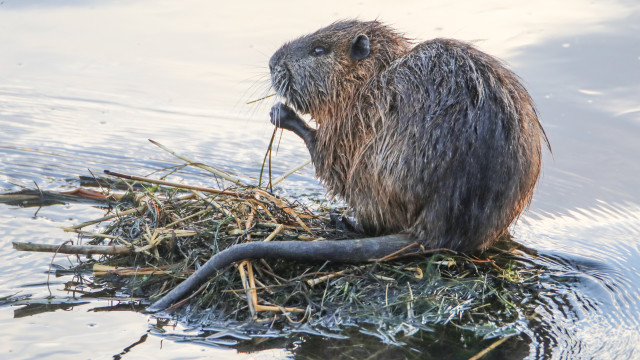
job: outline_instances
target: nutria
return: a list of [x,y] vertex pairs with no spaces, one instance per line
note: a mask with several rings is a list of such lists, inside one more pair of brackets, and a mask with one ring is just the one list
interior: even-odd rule
[[[533,101],[517,77],[498,60],[463,42],[446,39],[435,39],[415,45],[401,34],[380,22],[348,20],[335,23],[283,45],[269,61],[273,89],[288,105],[279,102],[271,110],[271,122],[278,127],[292,131],[302,138],[309,150],[318,177],[331,192],[348,202],[365,234],[375,237],[357,240],[313,242],[260,242],[237,245],[214,256],[202,269],[149,309],[155,311],[163,309],[194,288],[217,270],[238,259],[273,257],[305,261],[361,262],[379,258],[417,242],[425,248],[445,248],[464,251],[485,248],[504,234],[530,201],[541,168],[541,145],[548,142],[537,116]],[[317,130],[310,127],[300,118],[299,114],[310,114],[317,124]]]

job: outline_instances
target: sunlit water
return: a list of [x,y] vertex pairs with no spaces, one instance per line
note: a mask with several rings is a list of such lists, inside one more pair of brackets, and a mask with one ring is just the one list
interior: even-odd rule
[[[271,99],[251,105],[244,103],[268,94],[267,60],[282,42],[344,17],[379,18],[417,38],[452,37],[475,42],[480,48],[506,60],[522,78],[535,100],[553,148],[553,157],[546,153],[543,177],[530,210],[522,216],[513,230],[516,240],[539,253],[536,261],[550,270],[544,275],[555,279],[541,291],[536,315],[526,336],[529,358],[640,359],[640,194],[640,24],[640,6],[633,1],[450,2],[444,1],[368,2],[349,4],[338,1],[307,3],[268,2],[215,4],[207,1],[139,1],[125,2],[69,1],[3,1],[0,5],[0,191],[13,191],[23,187],[59,190],[77,186],[77,176],[108,169],[143,175],[177,164],[174,158],[146,141],[151,137],[177,151],[255,181],[272,130],[267,117]],[[102,312],[97,309],[114,305],[104,300],[62,308],[58,310],[28,314],[16,307],[0,307],[0,357],[19,358],[195,358],[206,355],[232,359],[253,358],[284,358],[294,353],[282,347],[250,354],[167,340],[153,335],[144,337],[154,320],[133,311]],[[62,205],[40,209],[0,206],[0,297],[22,292],[39,299],[48,295],[47,270],[52,257],[48,254],[18,253],[12,250],[11,241],[63,242],[75,238],[56,228],[103,216],[103,210],[87,205]],[[273,162],[274,172],[282,172],[309,158],[300,140],[285,133]],[[309,168],[288,180],[287,187],[299,193],[320,190]],[[189,169],[173,180],[199,184],[206,183],[206,174]],[[50,277],[50,290],[60,297],[64,278]],[[61,256],[54,261],[62,265],[75,261]],[[308,341],[322,347],[322,338]]]

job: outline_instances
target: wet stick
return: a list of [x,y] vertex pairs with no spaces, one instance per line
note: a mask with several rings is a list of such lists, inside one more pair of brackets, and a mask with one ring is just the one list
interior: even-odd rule
[[247,105],[259,102],[260,101],[264,100],[268,98],[276,96],[276,94],[272,94],[259,98],[255,100],[250,101],[246,103]]
[[186,162],[190,165],[195,166],[212,173],[239,186],[244,186],[245,184],[240,180],[221,170],[215,168],[209,165],[198,162],[180,154],[179,154],[163,145],[149,138],[148,141],[164,150]]
[[[175,272],[167,269],[179,267],[180,264],[167,265],[154,267],[135,268],[127,267],[118,267],[99,264],[93,264],[93,272],[94,276],[102,276],[110,274],[114,274],[120,276],[155,275],[172,274]],[[191,270],[180,270],[179,274],[190,274],[194,272]]]
[[272,182],[272,186],[274,186],[278,184],[297,171],[303,168],[308,165],[313,161],[309,160],[293,168]]
[[112,255],[130,254],[131,250],[129,247],[121,245],[113,245],[109,246],[99,245],[65,245],[28,243],[20,242],[13,242],[13,248],[20,251],[43,252],[48,252],[68,254],[82,254],[87,255],[91,254]]
[[[277,132],[277,127],[276,129],[275,127],[268,145],[267,150],[263,159],[263,160],[259,177],[258,186],[258,187],[262,187],[262,181],[264,170],[265,164],[267,163],[267,159],[269,159],[269,167],[270,165],[270,156],[272,149],[274,139]],[[268,186],[272,191],[271,177],[269,175],[269,181],[266,187],[265,188]],[[269,169],[269,174],[270,172],[270,167]]]
[[205,192],[217,194],[221,194],[234,196],[238,196],[237,192],[221,190],[216,189],[197,186],[189,185],[166,181],[131,175],[123,174],[115,172],[108,170],[104,170],[104,173],[108,175],[126,179],[131,180],[172,187],[191,190],[195,190]]
[[300,218],[300,217],[291,207],[281,200],[277,198],[273,195],[265,191],[258,189],[254,189],[255,193],[260,195],[270,200],[278,206],[284,211],[291,216],[309,233],[313,235],[313,233],[308,227]]
[[486,348],[474,356],[468,359],[471,360],[478,360],[482,358],[485,355],[500,345],[508,339],[508,337],[504,337],[496,341]]

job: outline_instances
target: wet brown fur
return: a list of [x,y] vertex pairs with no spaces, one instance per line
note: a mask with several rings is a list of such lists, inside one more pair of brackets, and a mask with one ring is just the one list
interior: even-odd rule
[[[398,32],[376,21],[366,22],[351,20],[336,23],[286,44],[272,56],[270,63],[273,87],[296,111],[311,115],[318,125],[317,131],[308,127],[290,106],[279,103],[271,111],[273,124],[295,132],[302,137],[310,151],[317,175],[333,193],[344,198],[353,209],[365,232],[376,237],[352,240],[307,242],[301,241],[249,242],[232,246],[215,255],[195,273],[146,310],[153,312],[163,310],[197,288],[219,270],[236,261],[251,258],[272,258],[305,261],[366,262],[404,251],[417,241],[430,248],[448,248],[463,251],[486,247],[504,233],[530,201],[541,167],[541,143],[547,141],[530,97],[515,75],[494,58],[456,40],[437,39],[414,45]],[[369,53],[354,58],[351,51],[361,35],[366,36]],[[314,55],[314,49],[325,50]]]
[[[400,33],[377,21],[364,22],[349,20],[336,23],[284,45],[272,58],[272,65],[286,67],[287,72],[272,71],[272,83],[277,92],[298,112],[311,114],[318,126],[315,136],[315,146],[310,148],[317,175],[330,191],[346,200],[367,234],[376,235],[406,232],[430,247],[448,247],[454,249],[484,248],[502,235],[531,199],[541,166],[541,145],[546,139],[530,96],[514,74],[499,61],[468,44],[454,40],[437,39],[414,45]],[[352,40],[359,34],[366,34],[371,41],[371,55],[362,60],[353,60],[348,56]],[[315,58],[307,53],[318,45],[328,47],[330,54]]]

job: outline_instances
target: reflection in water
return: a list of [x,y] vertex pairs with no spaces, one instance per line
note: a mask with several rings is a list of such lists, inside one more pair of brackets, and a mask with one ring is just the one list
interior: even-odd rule
[[[532,320],[540,328],[545,329],[542,336],[536,333],[536,341],[557,353],[568,359],[584,357],[589,358],[596,353],[605,354],[611,358],[635,358],[640,355],[640,351],[636,346],[640,341],[640,317],[640,305],[637,300],[640,296],[640,273],[637,268],[640,263],[640,247],[638,241],[640,237],[640,206],[632,204],[613,206],[601,202],[596,208],[568,210],[565,214],[541,214],[534,212],[520,220],[517,230],[525,243],[535,245],[539,252],[538,262],[548,268],[547,275],[555,281],[542,283],[544,290],[540,292],[541,307],[537,313],[540,317]],[[603,334],[608,334],[606,343],[602,341]]]
[[148,334],[145,334],[141,336],[139,340],[130,345],[123,349],[123,351],[118,354],[114,355],[113,358],[114,360],[118,360],[122,359],[123,356],[130,352],[132,348],[143,343],[147,340]]
[[[273,348],[284,348],[289,350],[295,359],[302,360],[347,359],[470,359],[495,341],[484,341],[474,339],[461,348],[460,342],[464,341],[465,333],[452,327],[447,328],[439,328],[434,330],[437,334],[423,334],[410,338],[405,346],[400,347],[382,343],[376,338],[363,334],[356,329],[352,329],[346,332],[350,339],[333,339],[324,337],[304,335],[295,336],[288,339],[276,339],[242,344],[236,347],[241,352],[248,352]],[[512,337],[482,359],[523,359],[529,354],[529,343],[518,337]]]
[[[73,302],[75,301],[67,302],[56,302],[44,301],[41,303],[37,303],[26,305],[14,311],[14,318],[28,317],[32,316],[46,312],[52,312],[58,310],[70,310],[74,306],[87,304],[87,302]],[[14,306],[18,306],[21,304],[14,304]]]
[[[76,187],[78,176],[109,169],[143,175],[175,164],[172,158],[145,142],[149,137],[183,153],[249,178],[256,178],[271,130],[266,115],[273,99],[245,107],[243,102],[263,95],[267,58],[284,41],[343,17],[380,18],[421,39],[446,36],[475,41],[483,49],[508,60],[527,85],[538,105],[555,154],[546,161],[543,180],[530,210],[514,228],[516,239],[538,252],[527,261],[547,269],[528,328],[489,353],[486,358],[609,358],[640,359],[640,304],[640,191],[637,186],[640,127],[640,54],[637,47],[640,31],[640,4],[623,0],[592,2],[582,0],[506,3],[498,1],[454,2],[445,1],[371,2],[351,5],[332,0],[296,6],[280,1],[271,2],[137,1],[124,3],[75,1],[3,1],[0,5],[0,39],[3,48],[0,66],[0,191],[14,191],[37,183],[44,190]],[[144,358],[200,356],[205,349],[208,355],[233,359],[255,357],[243,351],[263,350],[260,355],[270,358],[320,358],[331,356],[421,358],[457,352],[464,359],[492,343],[467,338],[455,328],[440,328],[403,339],[405,347],[383,345],[379,339],[353,330],[347,340],[305,334],[284,339],[211,338],[206,345],[185,337],[159,343],[169,335],[145,337],[148,317],[134,312],[108,311],[129,309],[130,305],[92,300],[92,307],[75,305],[67,311],[29,313],[34,307],[0,307],[0,335],[7,340],[0,357],[83,358],[104,354],[125,358]],[[61,243],[71,238],[55,228],[102,216],[103,210],[86,205],[72,204],[39,209],[0,205],[0,233],[4,242],[0,254],[0,297],[28,290],[38,302],[49,294],[43,284],[51,257],[46,254],[17,254],[11,250],[10,241]],[[274,172],[283,172],[308,156],[300,140],[284,134],[274,164]],[[289,191],[305,193],[322,191],[313,178],[313,169],[306,169],[287,183]],[[197,185],[207,181],[203,172],[188,170],[181,179]],[[241,353],[212,349],[213,345],[238,349]],[[164,327],[161,332],[194,334]],[[51,284],[59,296],[62,281]],[[32,315],[14,319],[14,311]],[[55,260],[65,265],[74,259]]]

